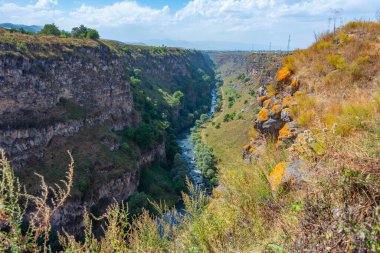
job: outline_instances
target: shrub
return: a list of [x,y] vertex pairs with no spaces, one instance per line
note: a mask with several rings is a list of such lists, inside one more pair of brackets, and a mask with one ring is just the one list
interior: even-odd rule
[[352,37],[351,37],[347,35],[342,31],[341,30],[338,34],[338,37],[341,43],[346,43],[352,40]]
[[318,50],[321,50],[329,48],[333,45],[332,44],[330,41],[321,40],[323,41],[321,41],[316,45]]
[[132,76],[130,79],[130,81],[133,86],[137,86],[141,84],[141,80],[138,78]]
[[283,66],[288,68],[287,69],[291,72],[294,72],[295,70],[295,57],[294,55],[290,55],[285,57],[284,58],[282,62]]
[[234,113],[229,114],[225,114],[223,121],[226,122],[232,121],[235,117],[236,115],[235,111]]
[[100,37],[98,31],[93,29],[88,29],[86,36],[86,38],[92,39],[94,40],[98,40]]
[[142,73],[141,69],[136,68],[136,69],[133,70],[133,75],[138,78],[140,78]]
[[338,55],[328,55],[327,58],[328,63],[332,65],[335,69],[342,70],[347,66],[345,59],[342,56]]
[[125,153],[129,153],[130,151],[130,147],[128,143],[129,142],[123,142],[120,147],[121,150]]

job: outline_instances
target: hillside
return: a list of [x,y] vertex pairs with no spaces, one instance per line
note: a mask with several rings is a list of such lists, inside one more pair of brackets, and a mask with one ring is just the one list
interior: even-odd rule
[[[227,176],[222,181],[223,186],[221,194],[227,203],[234,202],[230,208],[237,210],[238,216],[246,218],[245,224],[238,224],[239,237],[235,239],[244,247],[248,245],[255,251],[267,250],[297,252],[377,252],[379,248],[379,194],[380,142],[379,129],[380,125],[379,90],[380,25],[376,23],[351,22],[334,34],[327,34],[306,50],[299,50],[284,58],[283,63],[276,76],[276,80],[261,87],[258,91],[258,101],[261,105],[250,130],[248,129],[251,140],[244,148],[243,156],[249,163],[250,170],[243,167],[232,170],[222,164],[221,168]],[[233,133],[223,134],[225,142],[233,139],[226,136],[239,136],[238,132]],[[254,230],[257,234],[256,239],[243,237],[239,234],[251,235]],[[221,152],[220,157],[228,157],[232,150]],[[205,140],[213,142],[213,130]]]

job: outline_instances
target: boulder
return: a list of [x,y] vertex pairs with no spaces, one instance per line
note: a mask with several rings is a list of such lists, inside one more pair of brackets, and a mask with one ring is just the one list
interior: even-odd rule
[[275,191],[279,190],[284,184],[298,184],[302,181],[303,177],[302,169],[304,168],[306,164],[303,160],[299,160],[292,162],[288,163],[286,162],[282,162],[278,163],[270,174],[269,176],[269,180],[271,187],[272,190]]

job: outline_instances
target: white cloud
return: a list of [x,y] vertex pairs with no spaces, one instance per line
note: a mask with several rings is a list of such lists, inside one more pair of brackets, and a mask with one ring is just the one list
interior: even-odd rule
[[48,8],[52,6],[54,6],[58,4],[58,0],[38,0],[36,4],[35,5],[36,8]]
[[49,5],[42,8],[43,5],[38,5],[39,1],[34,5],[19,5],[12,3],[0,3],[0,22],[9,22],[19,24],[33,25],[37,25],[54,22],[55,18],[61,17],[64,12],[62,11],[49,8]]
[[98,26],[119,26],[129,24],[145,23],[160,22],[165,22],[169,20],[169,7],[165,6],[161,9],[155,9],[153,8],[140,6],[137,2],[133,1],[123,1],[99,8],[94,7],[83,4],[80,8],[70,13],[70,17],[75,19],[77,23],[78,22],[84,23],[89,25]]

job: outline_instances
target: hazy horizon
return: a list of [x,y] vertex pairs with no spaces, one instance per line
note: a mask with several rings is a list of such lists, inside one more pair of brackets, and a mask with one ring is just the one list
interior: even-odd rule
[[152,0],[124,1],[106,0],[102,1],[24,0],[0,0],[0,23],[7,23],[42,26],[47,23],[54,23],[62,29],[70,31],[72,27],[82,24],[97,29],[102,38],[131,43],[143,43],[147,45],[162,45],[182,47],[206,50],[286,50],[290,34],[290,49],[305,48],[314,41],[314,34],[332,30],[334,21],[339,26],[355,19],[368,20],[374,20],[375,12],[380,6],[373,0],[309,0],[305,1],[291,0],[186,0]]

